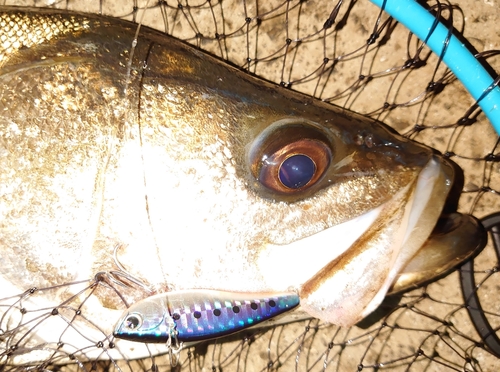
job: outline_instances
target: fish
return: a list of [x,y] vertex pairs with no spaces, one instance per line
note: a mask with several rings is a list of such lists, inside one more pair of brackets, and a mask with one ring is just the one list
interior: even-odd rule
[[[71,301],[76,304],[66,316],[75,327],[73,346],[83,349],[91,340],[112,339],[115,323],[123,317],[124,306],[168,293],[211,290],[235,293],[296,293],[301,303],[288,318],[307,316],[346,327],[352,326],[374,311],[388,294],[407,290],[445,273],[484,247],[485,229],[471,216],[449,211],[445,204],[458,172],[451,161],[430,148],[402,136],[380,122],[262,80],[208,54],[164,34],[121,20],[66,11],[2,7],[0,13],[0,248],[0,299],[21,294],[23,305],[54,311],[34,329],[36,314],[0,309],[2,332],[19,323],[12,332],[31,336],[9,339],[14,346],[54,341],[54,334],[68,331],[68,322],[54,323]],[[118,338],[105,354],[98,349],[94,357],[137,358],[162,349],[141,349]],[[44,358],[42,351],[2,354],[13,364]],[[60,284],[93,281],[92,296],[83,298],[79,289],[70,286],[59,291]],[[92,311],[84,318],[79,317],[79,305],[85,303]],[[44,295],[40,288],[50,288],[50,295]],[[101,332],[89,326],[88,318]]]

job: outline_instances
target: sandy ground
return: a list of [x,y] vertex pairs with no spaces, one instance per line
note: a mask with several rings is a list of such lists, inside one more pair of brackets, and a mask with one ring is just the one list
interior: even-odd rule
[[[432,127],[444,127],[457,121],[474,102],[459,82],[452,82],[440,93],[425,100],[420,99],[430,81],[452,80],[442,66],[437,67],[437,58],[430,56],[426,67],[387,74],[388,69],[402,66],[417,49],[418,43],[399,25],[394,27],[385,45],[375,44],[367,48],[366,41],[372,32],[378,16],[378,9],[365,1],[355,2],[345,24],[334,32],[334,27],[325,32],[320,30],[332,10],[332,1],[282,2],[236,2],[226,0],[221,5],[212,1],[213,12],[208,2],[190,3],[191,9],[166,8],[166,16],[157,8],[147,10],[143,21],[244,67],[246,58],[251,57],[250,71],[275,83],[292,82],[293,88],[380,119],[403,133],[408,133],[417,124]],[[341,329],[312,320],[275,328],[267,332],[234,337],[232,341],[223,340],[183,352],[178,370],[194,371],[221,370],[229,371],[294,370],[306,371],[313,370],[346,371],[383,369],[420,371],[473,370],[493,371],[499,361],[475,342],[480,341],[467,315],[458,283],[459,274],[455,273],[427,287],[425,294],[421,288],[405,296],[396,311],[361,327]],[[494,149],[497,138],[484,116],[480,115],[476,124],[465,128],[427,128],[412,137],[444,152],[451,151],[459,155],[452,158],[465,169],[465,188],[472,191],[489,184],[484,178],[485,168],[491,177],[490,186],[500,192],[499,162],[488,165],[482,159]],[[453,24],[479,52],[500,48],[500,2],[496,0],[472,1],[454,1]],[[463,194],[460,209],[473,212],[479,218],[500,209],[500,196],[486,192],[477,202],[477,193]],[[500,301],[496,294],[500,285],[500,277],[493,275],[481,288],[481,297],[490,314],[488,319],[499,327]],[[132,12],[132,4],[76,1],[61,6],[97,13],[102,6],[103,13],[121,16]],[[476,261],[476,270],[484,272],[496,266],[497,258],[489,246]],[[153,363],[150,359],[134,364],[118,363],[125,370],[150,369]],[[161,370],[169,370],[168,357],[162,356],[154,360]],[[496,69],[500,71],[500,57],[487,59]],[[98,363],[93,367],[117,370],[117,366]],[[385,102],[398,105],[393,110],[380,110]],[[285,54],[287,37],[292,40]],[[261,19],[261,25],[257,27],[256,13]],[[245,23],[246,16],[251,18],[250,27]],[[360,74],[374,78],[360,80]],[[450,12],[444,9],[443,16],[448,17]],[[215,38],[216,32],[227,37]],[[205,38],[196,38],[196,33],[203,34]],[[137,7],[144,8],[144,2],[139,2]],[[86,364],[84,368],[91,369],[93,364]],[[345,14],[345,4],[339,18]],[[437,68],[436,78],[430,78]],[[330,61],[323,65],[324,58]],[[487,272],[477,276],[483,278]]]

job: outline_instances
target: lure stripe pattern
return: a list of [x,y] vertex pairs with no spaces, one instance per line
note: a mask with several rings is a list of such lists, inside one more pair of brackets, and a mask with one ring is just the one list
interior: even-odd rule
[[221,336],[241,330],[274,317],[297,306],[299,302],[298,296],[294,294],[275,296],[265,298],[243,299],[231,299],[228,294],[225,298],[212,297],[203,299],[193,297],[189,299],[187,298],[169,306],[169,312],[175,322],[179,341],[202,340],[216,336]]
[[115,330],[115,337],[142,342],[167,342],[169,338],[175,337],[179,342],[185,342],[200,341],[220,337],[240,331],[291,310],[299,305],[299,296],[294,293],[257,293],[251,294],[227,292],[208,290],[192,290],[166,293],[150,297],[131,306],[124,315]]

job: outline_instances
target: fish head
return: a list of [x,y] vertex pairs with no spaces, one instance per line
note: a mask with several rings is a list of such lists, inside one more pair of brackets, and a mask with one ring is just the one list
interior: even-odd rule
[[[181,44],[165,48],[160,45],[151,48],[146,70],[141,76],[141,105],[154,108],[141,116],[142,160],[138,167],[141,182],[147,186],[147,215],[149,227],[154,231],[151,254],[144,256],[143,268],[136,274],[143,278],[151,262],[147,257],[156,257],[157,269],[149,271],[145,280],[153,284],[169,283],[176,289],[204,288],[254,292],[295,289],[301,293],[302,309],[315,316],[338,324],[351,325],[374,309],[382,299],[398,272],[428,238],[440,214],[454,177],[451,165],[432,149],[402,137],[374,120],[297,95],[293,92],[249,78],[244,74],[225,65],[212,66],[210,57],[195,51],[186,59],[189,48]],[[135,243],[129,241],[121,256],[126,267],[140,268],[137,252],[142,240]],[[332,286],[320,294],[319,290],[333,272]],[[312,300],[312,292],[329,303],[329,308]],[[126,165],[127,175],[131,172],[129,160]],[[130,217],[130,212],[116,214]],[[341,309],[337,314],[330,306]]]
[[[19,37],[0,49],[0,182],[2,189],[0,200],[0,233],[2,298],[34,286],[47,287],[95,277],[96,273],[123,270],[155,292],[200,288],[242,292],[267,292],[296,291],[301,297],[301,311],[329,322],[349,327],[376,308],[406,265],[430,236],[454,179],[450,164],[432,149],[398,135],[379,122],[258,79],[185,44],[142,27],[135,47],[136,26],[122,21],[64,13],[17,11],[3,13],[16,24],[30,24],[17,35],[4,30],[6,37]],[[111,319],[122,311],[122,299],[101,287],[95,291],[95,321],[103,329],[113,330]],[[50,38],[32,39],[22,33],[44,32],[46,24],[53,24]],[[60,293],[47,300],[50,307],[67,300],[69,293]],[[128,318],[128,332],[136,321]]]

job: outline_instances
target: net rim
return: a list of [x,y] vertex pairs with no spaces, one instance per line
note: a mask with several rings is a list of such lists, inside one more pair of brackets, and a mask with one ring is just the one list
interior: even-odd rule
[[387,13],[396,20],[401,23],[427,45],[447,66],[461,82],[475,100],[487,117],[496,132],[500,135],[500,88],[498,84],[498,79],[493,78],[469,49],[453,34],[453,30],[448,28],[426,9],[414,0],[369,0],[374,4]]

